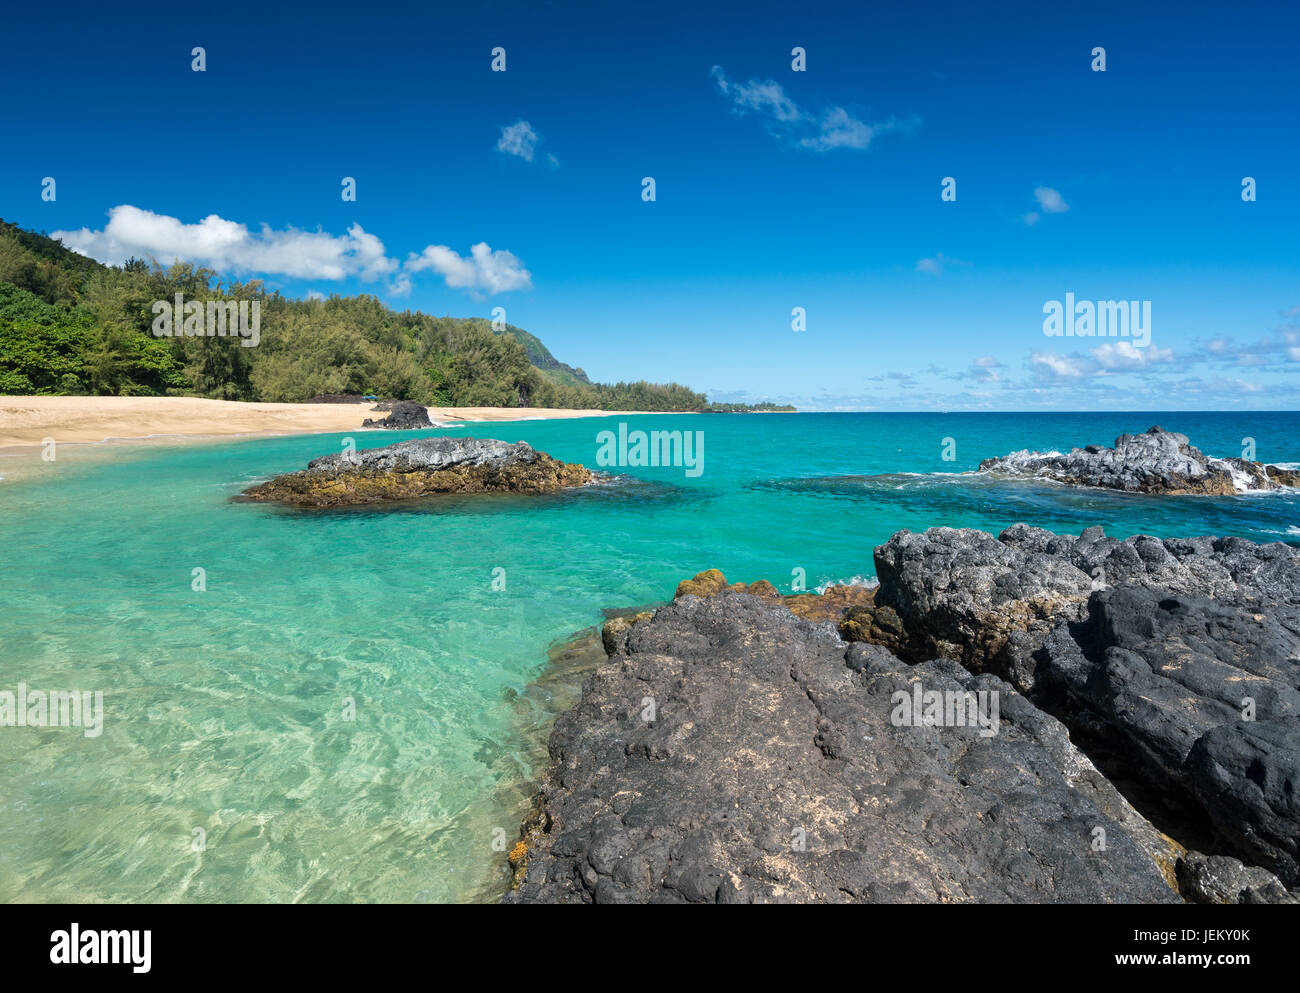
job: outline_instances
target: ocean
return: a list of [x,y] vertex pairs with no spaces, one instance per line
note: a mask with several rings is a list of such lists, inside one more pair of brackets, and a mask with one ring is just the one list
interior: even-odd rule
[[[344,435],[318,435],[172,447],[106,446],[94,458],[62,457],[0,483],[0,690],[103,692],[103,733],[89,736],[77,727],[0,727],[0,901],[462,901],[495,899],[507,885],[506,858],[544,762],[547,722],[577,692],[576,680],[550,654],[574,633],[601,623],[602,609],[664,602],[680,580],[716,566],[732,581],[771,580],[780,590],[873,580],[872,549],[898,530],[946,525],[998,530],[1020,521],[1072,534],[1097,524],[1114,536],[1236,535],[1258,541],[1300,542],[1300,494],[1289,492],[1216,497],[1139,496],[973,476],[979,460],[1024,448],[1066,450],[1161,424],[1214,456],[1240,456],[1249,443],[1261,462],[1300,463],[1300,413],[1096,413],[663,415],[463,425],[441,433],[526,441],[553,456],[618,474],[611,481],[548,497],[450,496],[384,509],[308,512],[230,501],[243,487],[341,448]],[[619,426],[703,434],[698,475],[681,466],[598,467],[599,434]],[[415,432],[353,432],[360,449],[416,436]]]

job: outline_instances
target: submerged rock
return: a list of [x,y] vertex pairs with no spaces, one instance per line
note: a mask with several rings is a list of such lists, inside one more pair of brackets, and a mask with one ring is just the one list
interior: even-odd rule
[[509,443],[491,439],[435,437],[400,442],[393,445],[351,453],[334,454],[311,460],[306,470],[284,474],[243,491],[240,500],[273,501],[295,506],[324,508],[366,504],[444,493],[508,492],[534,494],[547,493],[590,482],[595,474],[581,465],[563,463],[531,448],[526,442]]
[[[773,601],[724,589],[708,597],[685,595],[619,631],[609,661],[586,681],[579,705],[558,720],[550,743],[552,766],[524,831],[525,849],[512,864],[525,866],[509,902],[1174,902],[1173,866],[1180,852],[1141,818],[1071,743],[1063,726],[993,675],[975,676],[948,659],[910,666],[876,645],[845,644],[830,623],[810,623]],[[928,690],[997,700],[994,726],[905,726],[895,720],[899,694],[909,697],[918,683]]]
[[1267,490],[1300,485],[1300,472],[1239,458],[1211,459],[1189,443],[1188,436],[1156,426],[1139,435],[1124,434],[1117,438],[1113,449],[1094,445],[1072,449],[1068,454],[1021,451],[980,462],[980,472],[1043,478],[1069,484],[1157,494],[1197,494],[1224,495],[1246,491]]

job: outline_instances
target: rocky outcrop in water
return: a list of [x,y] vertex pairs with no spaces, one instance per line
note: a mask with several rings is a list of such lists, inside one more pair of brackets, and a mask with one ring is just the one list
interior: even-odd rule
[[1195,494],[1226,495],[1238,492],[1276,489],[1300,485],[1300,472],[1239,458],[1212,459],[1190,444],[1187,436],[1156,426],[1139,435],[1124,434],[1117,438],[1113,449],[1094,445],[1072,449],[1068,454],[1021,451],[980,462],[980,472],[1051,479],[1066,484],[1157,494]]
[[1045,689],[1095,734],[1106,736],[1108,748],[1123,753],[1133,773],[1171,804],[1199,805],[1231,853],[1267,868],[1291,885],[1300,884],[1300,799],[1294,790],[1300,783],[1300,632],[1295,608],[1252,607],[1131,586],[1095,592],[1085,621],[1060,627],[1049,636],[1041,654]]
[[548,493],[590,482],[595,474],[581,465],[562,463],[522,442],[513,443],[490,439],[436,437],[406,441],[380,448],[326,456],[310,461],[306,470],[284,474],[243,491],[240,500],[273,501],[295,506],[323,508],[369,504],[420,497],[440,493],[472,493],[505,492],[529,494]]
[[[587,680],[579,705],[557,721],[550,748],[553,764],[515,858],[520,882],[510,902],[840,902],[1075,901],[1174,902],[1173,873],[1180,850],[1141,818],[1070,742],[1065,729],[1002,681],[941,659],[911,667],[880,647],[841,641],[832,625],[799,619],[778,602],[724,589],[704,598],[688,594],[621,629],[608,663]],[[985,726],[901,726],[895,719],[899,699],[921,689],[998,703],[996,732]]]
[[1080,536],[1062,535],[1021,524],[1004,530],[998,537],[973,529],[933,528],[921,533],[901,531],[874,551],[879,586],[874,603],[895,609],[908,633],[904,653],[914,658],[949,655],[976,671],[993,671],[1025,691],[1033,689],[1036,663],[1032,653],[1061,621],[1083,619],[1092,592],[1129,583],[1173,593],[1205,596],[1218,601],[1300,603],[1300,567],[1295,550],[1281,543],[1261,545],[1238,538],[1159,539],[1140,535],[1121,540],[1106,536],[1101,527],[1088,528]]
[[1064,720],[1079,741],[1138,781],[1149,798],[1204,821],[1229,853],[1277,874],[1289,887],[1300,883],[1300,635],[1300,553],[1281,543],[1262,545],[1234,538],[1158,539],[1139,535],[1119,542],[1093,527],[1076,538],[1018,525],[996,538],[983,532],[940,528],[917,534],[902,531],[874,553],[881,586],[874,603],[891,606],[902,620],[907,648],[915,656],[946,654],[977,670],[1005,678]]
[[[1096,527],[1076,537],[1018,525],[999,535],[945,528],[898,534],[875,551],[880,588],[839,587],[820,595],[774,597],[709,570],[682,584],[673,604],[610,621],[603,634],[609,661],[587,680],[579,705],[558,720],[551,742],[551,767],[512,859],[517,881],[509,902],[1108,901],[1234,903],[1298,903],[1297,846],[1300,830],[1300,553],[1284,545],[1220,538],[1115,540]],[[925,691],[966,703],[965,714],[989,715],[979,700],[999,702],[995,721],[962,721],[960,706],[923,721],[898,720],[901,701],[919,702]]]
[[389,411],[388,416],[377,420],[368,418],[363,421],[362,427],[370,427],[394,430],[415,430],[434,426],[426,406],[410,401],[395,401],[376,406],[375,410],[383,409]]

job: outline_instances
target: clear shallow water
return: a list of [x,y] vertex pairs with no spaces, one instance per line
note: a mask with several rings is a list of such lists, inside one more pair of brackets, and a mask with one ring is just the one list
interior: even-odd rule
[[[866,414],[628,417],[630,429],[704,430],[704,473],[689,479],[681,468],[633,468],[615,482],[553,497],[436,499],[383,511],[303,513],[228,500],[250,483],[339,448],[340,434],[149,450],[114,450],[106,461],[65,458],[0,483],[0,688],[103,690],[106,714],[103,736],[86,739],[77,729],[0,728],[0,900],[413,901],[491,898],[504,883],[504,854],[492,842],[513,844],[534,775],[540,773],[547,707],[530,688],[546,670],[548,645],[600,620],[600,608],[665,600],[680,579],[717,566],[733,581],[767,578],[786,590],[797,566],[810,586],[873,577],[872,548],[901,527],[976,526],[995,532],[1020,520],[1064,532],[1100,523],[1112,534],[1233,534],[1257,540],[1300,540],[1300,496],[1291,493],[1218,498],[1133,496],[969,477],[980,459],[1021,448],[1067,449],[1162,423],[1213,455],[1241,455],[1242,437],[1253,437],[1262,461],[1300,462],[1300,414]],[[475,425],[444,432],[525,440],[559,458],[595,466],[596,432],[618,427],[612,418]],[[355,432],[359,448],[391,443],[412,433]],[[195,567],[206,569],[207,592],[190,588]],[[207,832],[205,851],[192,851],[195,827]],[[947,437],[956,440],[956,461],[940,458]],[[497,568],[505,570],[505,590],[491,588]],[[355,720],[342,716],[348,697],[356,701]]]

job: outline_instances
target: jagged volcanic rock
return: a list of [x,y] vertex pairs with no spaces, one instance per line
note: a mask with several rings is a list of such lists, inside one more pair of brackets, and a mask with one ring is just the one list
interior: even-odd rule
[[[610,660],[588,679],[578,706],[558,720],[551,741],[552,767],[512,862],[522,877],[509,902],[739,902],[1176,901],[1170,882],[1179,851],[1138,815],[1070,742],[1064,727],[992,675],[973,676],[951,660],[909,666],[878,646],[842,642],[832,624],[803,621],[773,600],[723,589],[704,599],[688,594],[617,631]],[[910,692],[917,679],[929,690],[995,691],[1000,701],[1000,727],[991,737],[978,728],[894,726],[895,691]]]
[[920,534],[900,532],[875,551],[881,586],[874,602],[895,608],[914,652],[947,652],[970,667],[1006,677],[1090,740],[1103,742],[1153,795],[1203,813],[1228,851],[1245,861],[1266,867],[1290,886],[1296,885],[1300,834],[1300,553],[1281,543],[1261,545],[1235,538],[1158,539],[1142,536],[1116,541],[1094,527],[1077,538],[1018,525],[996,539],[982,532],[939,528]]
[[974,671],[992,671],[1026,691],[1033,689],[1036,664],[1033,653],[1061,621],[1082,619],[1093,590],[1130,583],[1174,593],[1206,596],[1215,600],[1300,604],[1300,556],[1285,543],[1258,544],[1239,538],[1160,539],[1140,535],[1121,540],[1106,536],[1101,527],[1088,528],[1077,538],[1019,524],[1003,531],[998,537],[973,529],[933,528],[921,533],[901,531],[874,551],[879,586],[874,603],[896,610],[908,635],[907,651],[914,657],[952,656]]
[[389,404],[376,405],[375,410],[385,409],[389,411],[388,416],[378,420],[367,418],[363,421],[362,427],[373,427],[397,430],[413,430],[432,427],[433,423],[425,406],[411,401],[395,401]]
[[281,502],[288,505],[320,508],[367,504],[444,493],[508,492],[538,494],[590,483],[594,473],[580,465],[563,463],[531,448],[526,442],[509,443],[492,439],[435,437],[400,442],[393,445],[347,454],[334,454],[311,460],[306,470],[284,474],[244,491],[238,499]]
[[1177,862],[1176,873],[1181,892],[1192,902],[1211,904],[1249,903],[1254,904],[1300,904],[1300,897],[1288,892],[1274,875],[1260,868],[1243,865],[1240,861],[1226,856],[1207,856],[1198,852],[1189,852]]
[[1300,472],[1238,458],[1216,459],[1207,456],[1190,444],[1187,436],[1155,426],[1143,434],[1118,436],[1112,449],[1094,445],[1072,449],[1068,454],[1021,451],[980,462],[980,472],[1043,478],[1069,484],[1157,494],[1222,494],[1300,485]]

